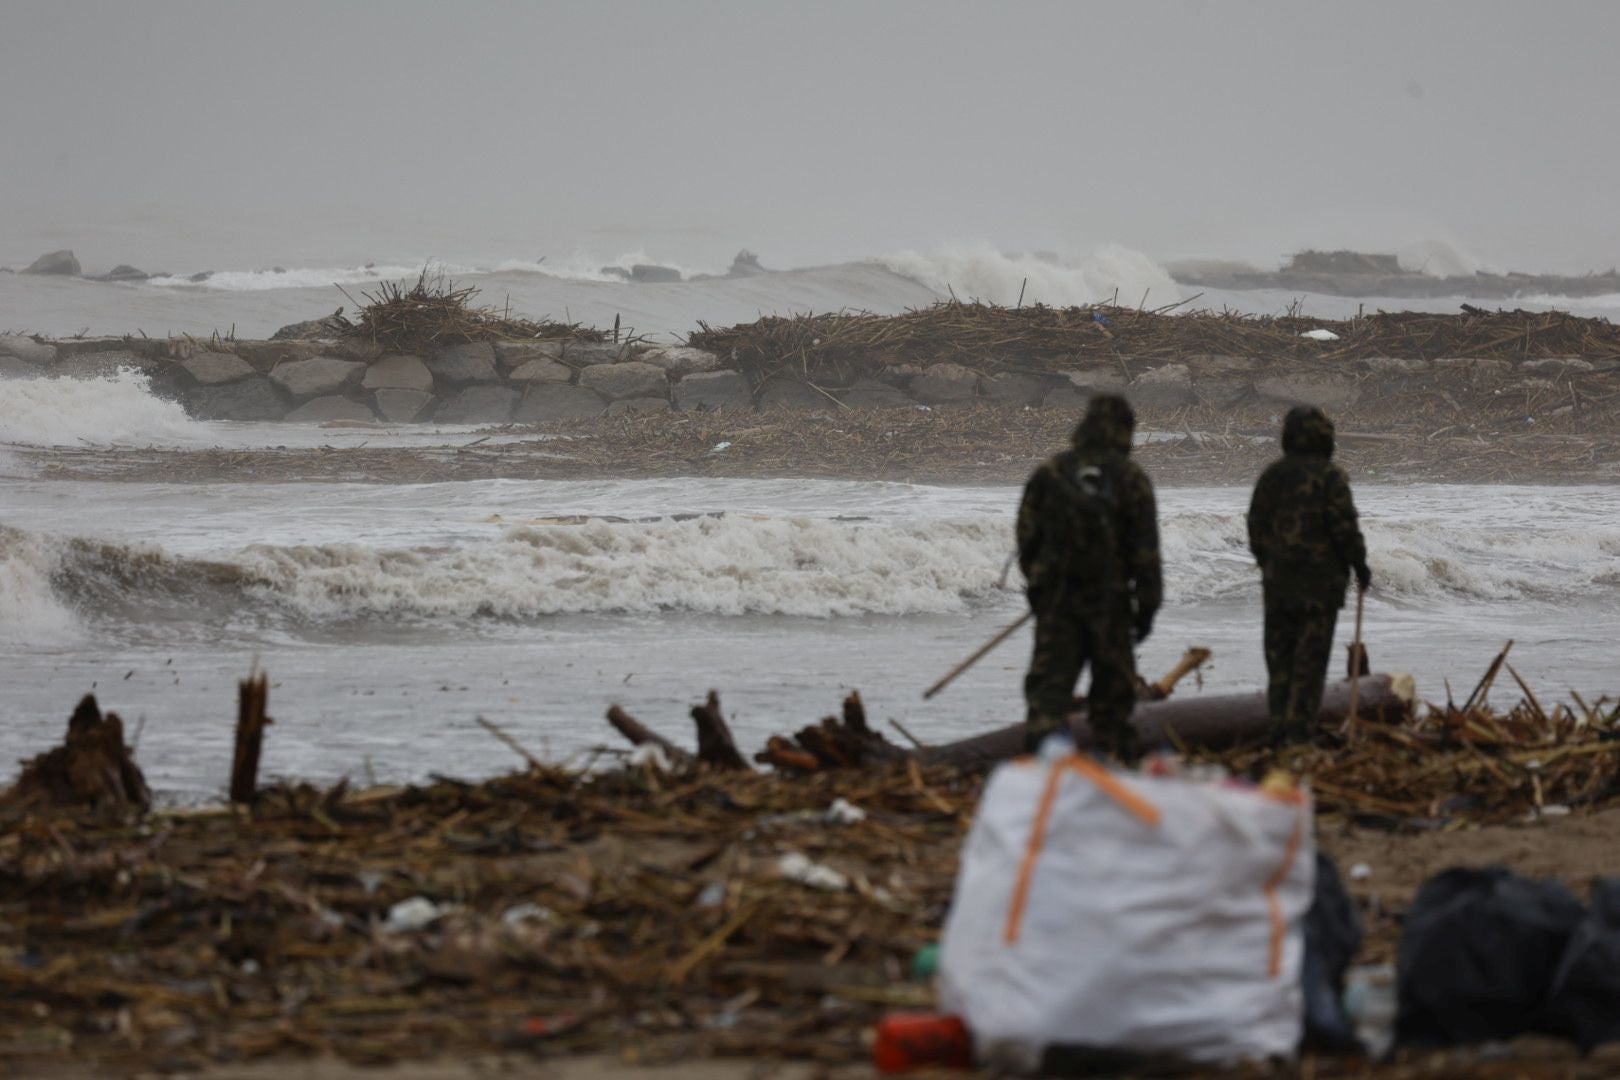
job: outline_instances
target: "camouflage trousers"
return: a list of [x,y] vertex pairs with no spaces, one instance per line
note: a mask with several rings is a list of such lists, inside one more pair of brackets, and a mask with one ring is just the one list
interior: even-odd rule
[[1275,733],[1289,739],[1309,739],[1316,726],[1338,613],[1336,609],[1286,607],[1268,600],[1264,614],[1264,645],[1268,676],[1268,713]]
[[1088,723],[1095,737],[1097,751],[1133,763],[1140,753],[1129,721],[1136,702],[1133,632],[1128,613],[1036,612],[1034,652],[1023,686],[1027,705],[1026,748],[1033,751],[1050,732],[1066,729],[1068,715],[1073,711],[1074,688],[1087,663],[1092,667],[1092,677],[1087,700]]

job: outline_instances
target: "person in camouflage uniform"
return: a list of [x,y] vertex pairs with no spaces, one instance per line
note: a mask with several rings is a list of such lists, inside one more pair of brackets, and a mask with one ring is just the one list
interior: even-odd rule
[[1128,763],[1139,755],[1129,719],[1136,703],[1134,644],[1146,639],[1163,597],[1156,506],[1152,483],[1129,455],[1135,417],[1124,398],[1106,395],[1093,398],[1073,437],[1072,447],[1040,465],[1025,486],[1017,523],[1018,556],[1035,622],[1035,648],[1024,686],[1027,705],[1026,744],[1032,750],[1052,731],[1065,730],[1076,683],[1088,662],[1092,670],[1087,715],[1098,749]]
[[1263,575],[1264,645],[1268,674],[1268,710],[1275,734],[1285,740],[1308,740],[1319,711],[1338,611],[1343,605],[1350,572],[1354,571],[1361,591],[1371,584],[1365,546],[1347,475],[1332,460],[1335,428],[1319,408],[1298,405],[1286,415],[1281,440],[1284,456],[1266,468],[1256,485],[1248,515],[1249,544]]

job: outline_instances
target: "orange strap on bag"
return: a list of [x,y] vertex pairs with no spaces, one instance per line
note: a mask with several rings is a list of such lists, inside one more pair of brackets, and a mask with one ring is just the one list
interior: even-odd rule
[[1053,804],[1063,776],[1071,771],[1084,777],[1122,808],[1148,825],[1156,827],[1161,819],[1158,809],[1124,784],[1093,760],[1079,755],[1073,755],[1056,762],[1051,766],[1032,827],[1029,842],[1021,864],[1008,915],[1004,937],[1006,944],[1013,944],[1018,940],[1023,915],[1036,865],[1042,850]]

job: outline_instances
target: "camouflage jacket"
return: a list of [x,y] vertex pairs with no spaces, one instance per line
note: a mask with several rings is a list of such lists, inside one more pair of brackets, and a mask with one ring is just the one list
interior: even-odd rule
[[[1038,612],[1061,606],[1070,610],[1099,610],[1122,597],[1133,600],[1136,613],[1152,615],[1162,602],[1162,583],[1155,495],[1150,479],[1129,456],[1130,430],[1089,419],[1076,434],[1076,445],[1039,466],[1025,486],[1017,523],[1018,559],[1028,585],[1031,604]],[[1077,497],[1074,478],[1079,471],[1093,465],[1100,476],[1105,526],[1093,540],[1075,536],[1070,509],[1064,502]]]
[[1343,606],[1351,569],[1366,562],[1366,549],[1347,476],[1332,460],[1334,427],[1319,410],[1302,406],[1288,413],[1283,435],[1284,456],[1266,469],[1255,487],[1248,515],[1249,545],[1262,571],[1266,601],[1287,608],[1332,610]]

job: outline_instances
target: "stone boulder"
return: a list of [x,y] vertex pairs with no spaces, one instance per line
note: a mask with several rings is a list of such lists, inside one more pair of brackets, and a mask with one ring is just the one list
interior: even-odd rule
[[236,355],[228,353],[205,352],[194,355],[179,365],[200,385],[219,385],[250,377],[256,374],[253,367]]
[[1589,372],[1594,369],[1594,365],[1585,359],[1577,357],[1557,357],[1524,361],[1520,366],[1523,371],[1532,372],[1538,375],[1555,377],[1561,375]]
[[234,344],[235,354],[253,367],[258,374],[268,375],[279,363],[312,359],[319,356],[328,355],[329,345],[318,341],[239,341]]
[[1191,404],[1195,400],[1190,371],[1186,364],[1172,363],[1141,372],[1126,388],[1127,396],[1134,406],[1140,408],[1178,408]]
[[964,404],[973,401],[978,394],[979,378],[977,373],[960,364],[947,362],[932,364],[910,380],[908,388],[911,397],[920,403],[931,405]]
[[286,415],[284,421],[302,423],[321,423],[333,421],[374,421],[376,417],[371,408],[363,403],[336,395],[326,395],[309,400]]
[[363,377],[366,366],[359,362],[323,356],[307,360],[285,361],[276,365],[269,375],[270,380],[297,402],[323,396],[338,395],[358,386]]
[[525,384],[534,382],[567,383],[572,381],[574,370],[559,360],[547,358],[537,358],[525,362],[510,372],[508,379],[515,384]]
[[668,397],[669,391],[668,380],[663,370],[653,365],[631,361],[622,363],[591,366],[580,371],[579,384],[597,392],[610,401],[640,398]]
[[493,345],[488,342],[475,342],[450,346],[440,349],[425,362],[436,379],[452,384],[494,383],[500,380],[495,365],[495,354]]
[[1037,405],[1044,399],[1048,388],[1044,380],[1036,376],[1015,372],[1000,372],[982,381],[983,395],[989,402],[1005,406],[1026,407]]
[[52,374],[67,378],[88,379],[113,377],[120,369],[131,369],[147,375],[156,382],[172,382],[176,374],[175,366],[160,359],[126,349],[68,356],[60,359],[51,370]]
[[1228,376],[1248,373],[1260,366],[1258,361],[1250,357],[1225,354],[1193,354],[1184,357],[1182,361],[1189,369],[1195,382],[1209,376]]
[[44,369],[38,366],[8,355],[0,355],[0,380],[41,377],[45,375]]
[[532,361],[541,360],[561,361],[563,357],[563,342],[559,340],[534,340],[532,341],[507,341],[497,342],[494,346],[498,365],[505,370],[516,369]]
[[107,273],[93,276],[92,280],[103,282],[138,282],[147,280],[154,276],[127,264],[120,264]]
[[510,421],[520,397],[519,392],[500,385],[479,384],[467,386],[452,399],[442,404],[434,417],[437,422],[452,424],[502,424]]
[[407,390],[421,392],[431,392],[434,386],[434,376],[422,359],[413,355],[397,354],[381,358],[367,367],[361,384],[363,389],[372,391],[389,390]]
[[603,414],[607,403],[592,390],[579,386],[542,382],[531,383],[513,414],[513,421],[529,424],[543,424],[575,419],[592,418]]
[[571,366],[579,368],[605,364],[616,364],[628,359],[628,345],[608,342],[571,341],[564,342],[563,360]]
[[274,421],[282,419],[288,411],[285,401],[266,377],[255,375],[247,379],[223,385],[193,389],[184,397],[184,405],[191,416],[201,420]]
[[1386,357],[1377,356],[1364,358],[1359,361],[1360,367],[1370,373],[1384,376],[1403,377],[1425,374],[1430,368],[1428,361],[1420,358]]
[[1087,391],[1071,385],[1056,386],[1049,390],[1042,403],[1042,407],[1070,409],[1085,409],[1093,395]]
[[1434,366],[1436,373],[1455,378],[1463,378],[1474,384],[1489,383],[1510,377],[1513,372],[1513,365],[1510,361],[1491,358],[1448,357],[1435,359]]
[[800,380],[777,377],[769,380],[758,389],[756,400],[761,411],[776,409],[834,409],[838,407],[828,396]]
[[1352,406],[1359,398],[1359,389],[1354,379],[1328,374],[1297,374],[1273,376],[1259,380],[1253,386],[1260,397],[1291,405],[1301,404],[1314,405],[1328,411]]
[[1116,367],[1093,366],[1084,368],[1069,370],[1062,373],[1069,386],[1085,399],[1097,394],[1120,393],[1125,389],[1125,380],[1120,370]]
[[851,408],[901,408],[914,407],[917,403],[904,392],[879,380],[864,377],[857,380],[840,398],[843,404]]
[[35,365],[49,365],[56,360],[58,351],[55,345],[36,341],[23,335],[0,334],[0,356],[8,356]]
[[[130,351],[160,357],[167,342],[160,339],[149,339],[124,336],[107,336],[68,339],[54,342],[58,357],[78,356],[113,351]],[[203,348],[193,351],[208,351]]]
[[715,410],[740,411],[753,409],[752,391],[745,376],[738,371],[714,371],[689,374],[674,384],[674,400],[677,408],[684,410]]
[[[338,316],[334,315],[318,319],[289,324],[277,330],[271,337],[272,341],[293,340],[321,340],[334,339],[346,333],[349,328],[346,322]],[[191,280],[199,280],[195,275]]]
[[22,272],[28,274],[66,276],[77,276],[81,274],[81,266],[72,251],[64,249],[40,256]]
[[614,416],[628,413],[657,412],[670,411],[672,402],[665,398],[655,398],[649,397],[618,400],[610,403],[607,409],[607,415]]
[[405,388],[383,388],[375,391],[373,398],[375,411],[384,420],[395,423],[411,423],[423,418],[434,401],[433,395],[425,391]]
[[635,357],[638,361],[651,364],[662,369],[672,378],[679,378],[696,373],[716,372],[722,367],[720,358],[712,352],[688,347],[659,347],[646,350]]

